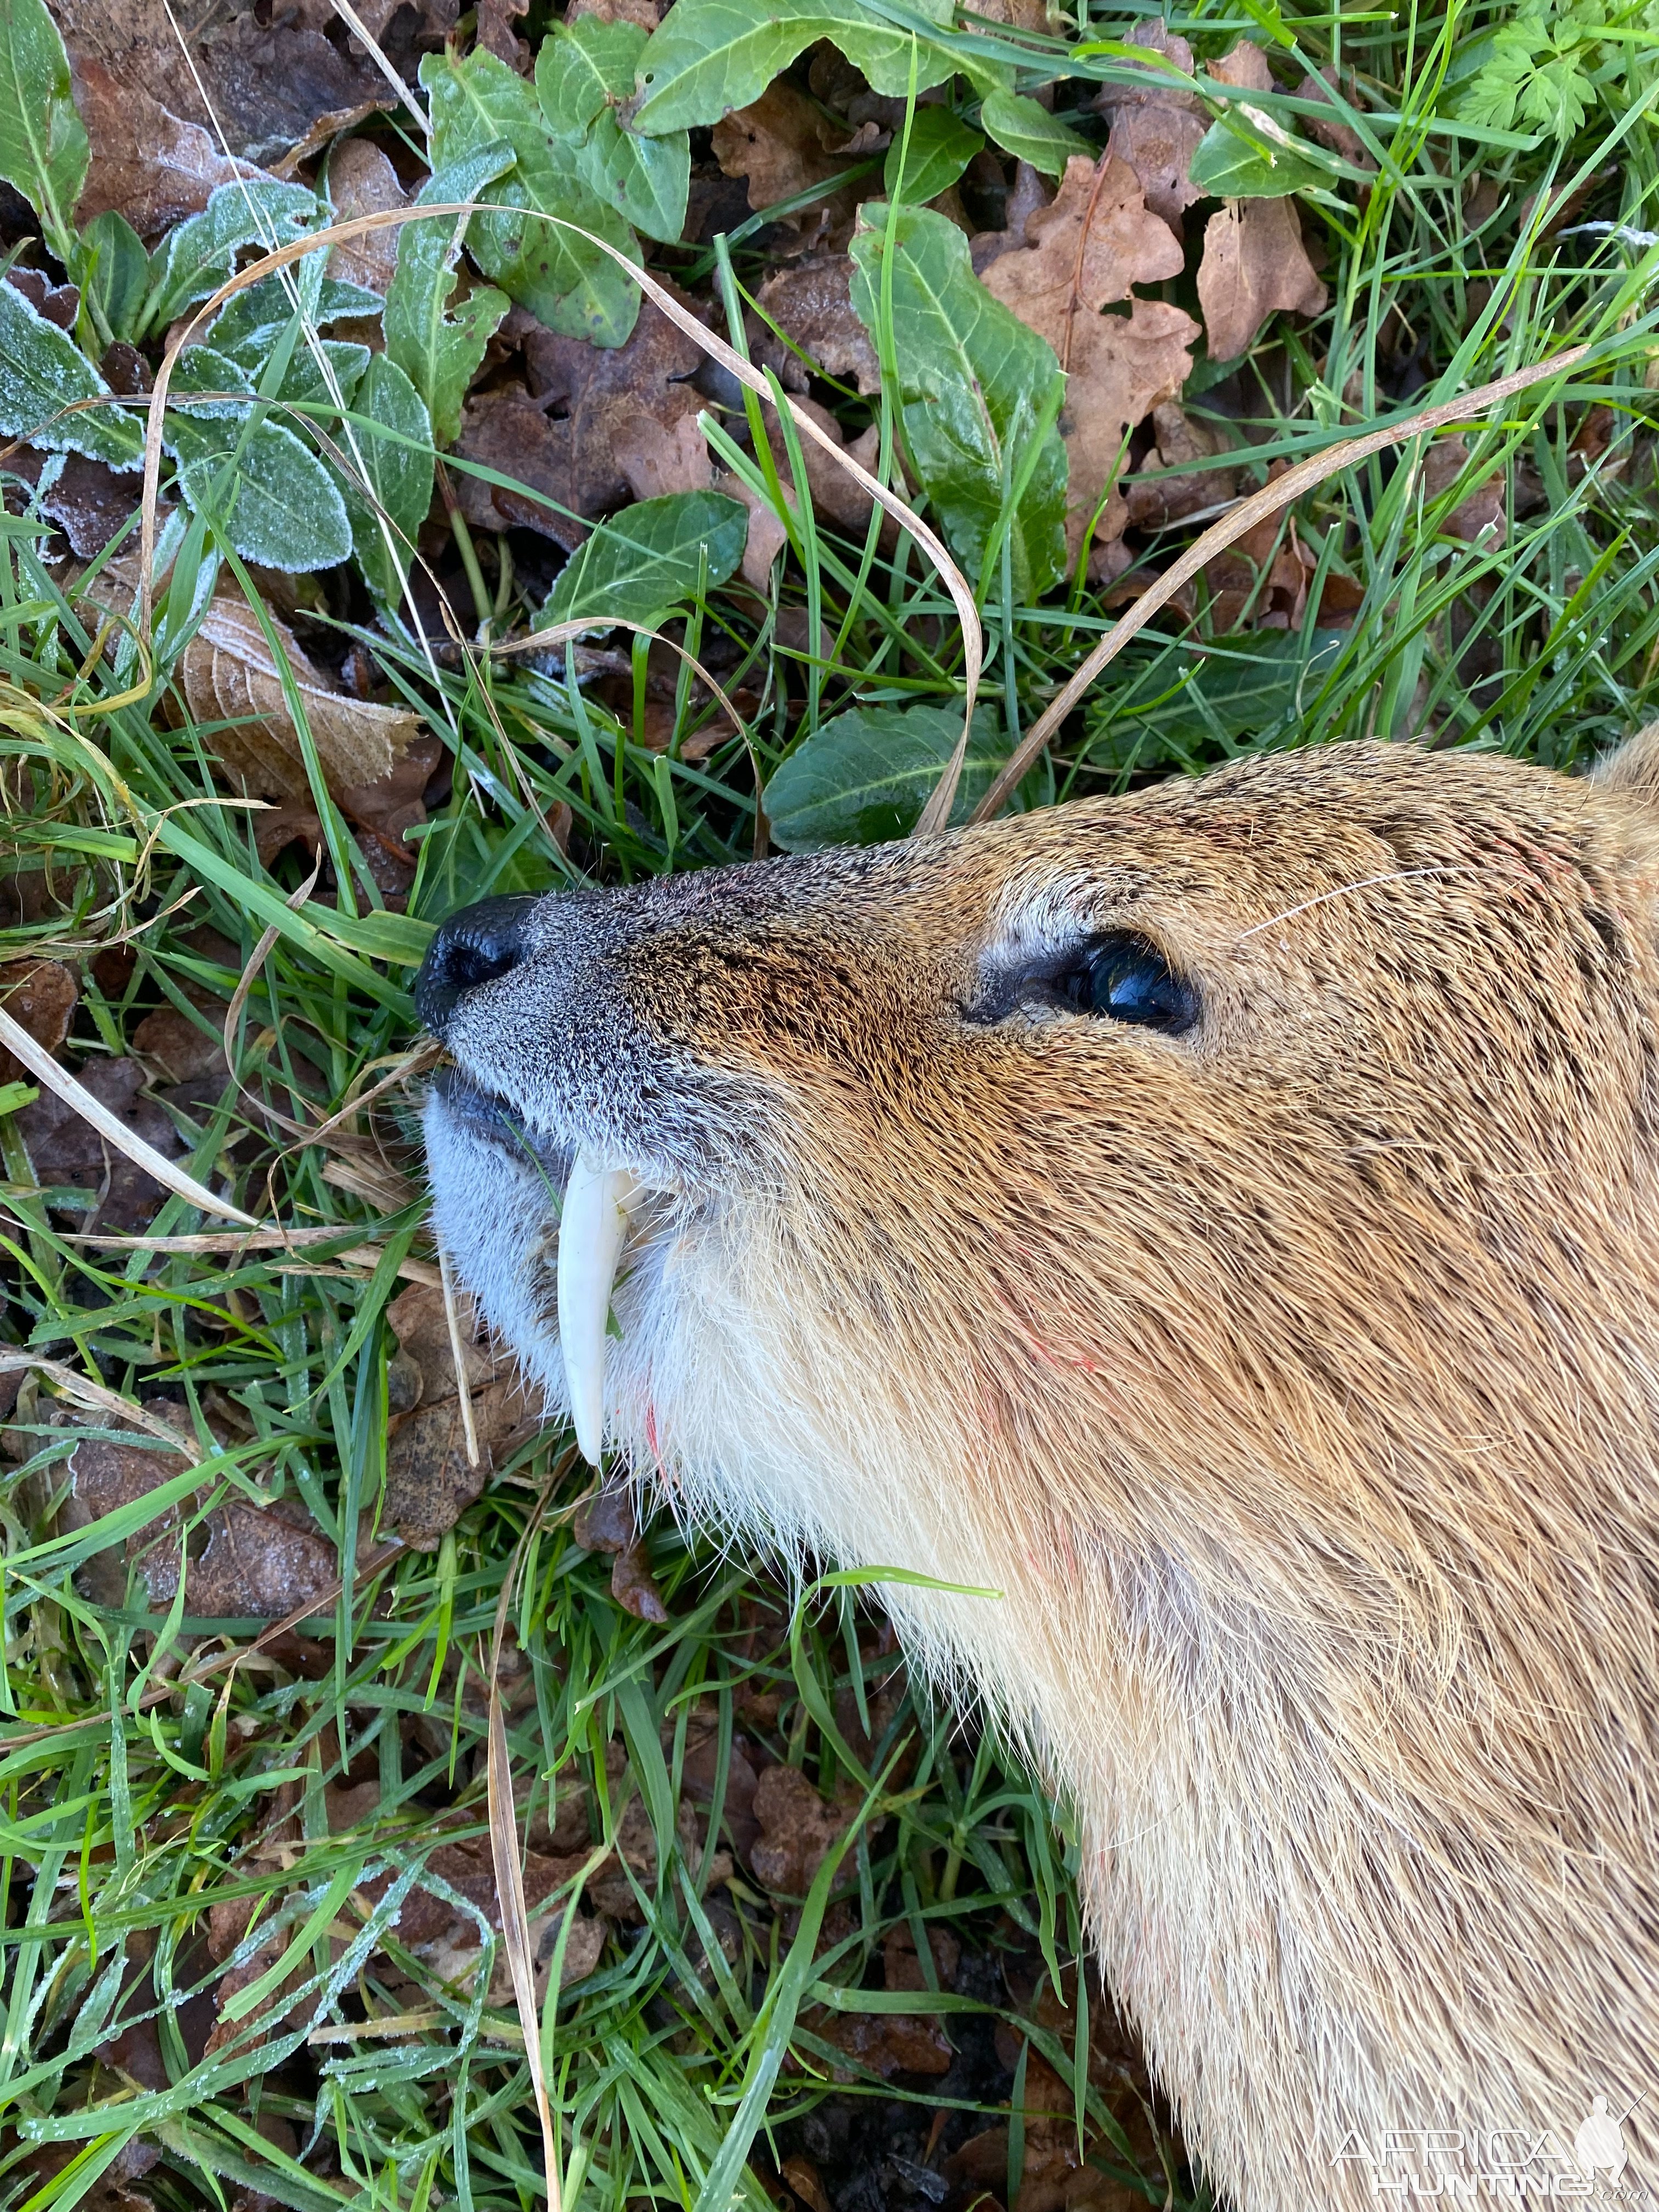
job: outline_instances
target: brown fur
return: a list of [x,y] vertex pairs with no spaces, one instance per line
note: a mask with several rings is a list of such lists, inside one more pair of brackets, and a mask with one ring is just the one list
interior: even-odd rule
[[[892,1608],[925,1660],[981,1687],[1077,1804],[1091,1918],[1113,1990],[1138,2021],[1194,2146],[1240,2212],[1300,2212],[1373,2201],[1362,2163],[1332,2163],[1352,2130],[1551,2130],[1565,2147],[1599,2092],[1620,2114],[1650,2086],[1659,2042],[1659,748],[1644,744],[1587,782],[1498,759],[1366,745],[1298,752],[866,855],[827,855],[537,908],[521,965],[465,995],[443,1025],[458,1062],[519,1119],[550,1170],[580,1141],[660,1188],[655,1226],[617,1290],[610,1385],[613,1435],[692,1505],[832,1553],[1000,1589],[995,1601],[893,1590]],[[441,1229],[488,1310],[558,1394],[546,1276],[550,1213],[488,1127],[437,1107],[432,1147]],[[998,948],[1066,915],[1145,934],[1200,987],[1203,1018],[1181,1038],[1075,1017],[994,1016]],[[1659,2184],[1657,2085],[1626,2124],[1627,2202]]]

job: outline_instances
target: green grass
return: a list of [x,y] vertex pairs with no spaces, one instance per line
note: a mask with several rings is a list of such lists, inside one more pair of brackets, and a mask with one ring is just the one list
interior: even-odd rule
[[[660,1514],[647,1539],[667,1625],[632,1618],[569,1525],[588,1479],[557,1433],[525,1443],[432,1553],[378,1549],[398,1267],[433,1261],[421,1198],[368,1200],[337,1176],[380,1162],[418,1180],[410,978],[431,924],[480,896],[738,861],[755,849],[756,767],[743,740],[686,748],[712,709],[684,685],[670,750],[647,746],[643,641],[629,711],[485,651],[428,657],[320,590],[307,592],[314,637],[346,624],[445,743],[454,781],[422,831],[406,915],[389,911],[355,832],[318,788],[335,868],[306,901],[295,849],[269,867],[214,772],[216,728],[185,710],[179,673],[198,530],[159,610],[155,676],[92,650],[101,612],[15,517],[0,547],[0,872],[37,886],[0,956],[63,958],[82,975],[70,1050],[83,1066],[122,1054],[143,1016],[165,1006],[216,1025],[267,927],[277,934],[248,993],[230,1081],[179,1123],[187,1167],[261,1217],[328,1232],[297,1273],[268,1252],[110,1251],[76,1241],[77,1197],[36,1170],[9,1091],[0,1091],[9,1340],[42,1358],[19,1398],[0,1496],[8,1559],[0,1711],[0,2203],[68,2206],[130,2177],[160,2207],[228,2204],[244,2189],[297,2208],[529,2205],[544,2187],[531,2082],[493,1932],[462,1896],[482,1956],[448,1978],[400,1944],[389,1915],[431,1850],[483,1838],[488,1657],[504,1572],[518,1559],[508,1735],[523,1824],[574,1822],[593,1848],[646,1834],[598,1971],[550,2003],[540,2024],[571,2206],[757,2204],[823,2100],[909,2102],[925,2138],[940,2098],[926,2081],[887,2084],[825,2038],[836,2021],[884,2021],[883,1946],[944,1928],[988,1966],[970,1993],[906,1997],[963,2043],[1021,2017],[1095,2158],[1148,2204],[1200,2205],[1204,2190],[1054,1996],[1085,1948],[1065,1820],[977,1721],[944,1711],[880,1639],[878,1592],[782,1587],[768,1565],[687,1540]],[[1421,451],[1366,465],[1301,503],[1293,526],[1323,575],[1340,570],[1364,595],[1346,628],[1217,631],[1203,596],[1133,643],[1061,736],[1051,787],[1062,799],[1273,746],[1365,735],[1481,745],[1574,769],[1650,715],[1659,656],[1659,501],[1650,422],[1658,159],[1647,112],[1586,46],[1587,116],[1565,139],[1462,120],[1470,41],[1502,11],[1413,9],[1293,16],[1256,7],[1176,20],[1208,55],[1247,33],[1358,72],[1382,164],[1374,184],[1304,200],[1326,247],[1329,308],[1310,325],[1273,320],[1226,387],[1200,367],[1186,404],[1202,421],[1208,392],[1247,489],[1266,467],[1588,339],[1589,364],[1468,434],[1468,459],[1430,493]],[[960,708],[950,602],[923,557],[838,534],[800,524],[769,602],[731,586],[700,598],[682,641],[756,704],[749,734],[762,775],[852,698]],[[117,1408],[76,1401],[70,1376],[127,1401],[166,1397],[196,1441],[176,1467],[186,1534],[225,1498],[304,1505],[336,1550],[339,1595],[264,1651],[256,1619],[199,1620],[153,1605],[135,1567],[121,1595],[85,1572],[126,1525],[84,1533],[63,1515],[69,1453],[88,1436],[166,1449]],[[716,1863],[735,1736],[862,1812],[810,1905]],[[1021,605],[996,562],[981,586],[990,696],[1027,727],[1113,618],[1086,586]],[[264,1991],[205,2054],[204,2006],[228,1971],[207,1941],[252,1903]],[[499,635],[535,611],[484,538],[434,557],[470,636],[475,582]],[[951,2136],[1007,2123],[1011,2189],[1029,2140],[1018,2087],[990,2068]],[[385,1078],[392,1084],[332,1148],[273,1131],[258,1102],[325,1120]],[[1453,512],[1496,470],[1510,525],[1474,545],[1448,532]],[[1069,112],[1114,61],[1048,64]],[[715,1778],[699,1825],[682,1819],[690,1743]],[[169,1198],[147,1228],[153,1241],[216,1226]],[[753,292],[770,266],[752,235],[731,252],[732,282]],[[342,1826],[344,1788],[374,1781],[379,1800]],[[1154,568],[1191,535],[1178,526],[1142,552]],[[830,660],[801,647],[821,620],[836,642]]]

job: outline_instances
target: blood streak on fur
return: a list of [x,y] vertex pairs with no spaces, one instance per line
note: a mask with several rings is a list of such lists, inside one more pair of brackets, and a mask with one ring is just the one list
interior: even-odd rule
[[[416,997],[458,1064],[427,1118],[439,1226],[458,1270],[557,1409],[567,1401],[539,1252],[553,1231],[546,1176],[502,1130],[670,1194],[683,1222],[674,1267],[619,1278],[606,1387],[611,1443],[642,1480],[679,1484],[681,1509],[854,1565],[893,1565],[998,1599],[889,1584],[896,1625],[940,1678],[971,1679],[1077,1808],[1087,1909],[1105,1972],[1233,2212],[1354,2212],[1374,2203],[1367,2170],[1337,2152],[1421,2130],[1571,2142],[1598,2096],[1623,2113],[1630,2202],[1659,2187],[1659,737],[1577,781],[1499,757],[1364,744],[1261,757],[1117,800],[1088,800],[941,837],[471,912],[440,933]],[[1136,1026],[1054,981],[1124,945],[1190,994],[1191,1021]]]

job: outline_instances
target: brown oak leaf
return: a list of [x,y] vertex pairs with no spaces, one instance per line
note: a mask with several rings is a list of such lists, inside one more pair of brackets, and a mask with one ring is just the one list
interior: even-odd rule
[[[861,394],[873,394],[880,389],[879,365],[872,341],[852,307],[849,289],[854,264],[847,254],[814,255],[769,277],[756,295],[761,310],[830,378],[851,381]],[[808,374],[800,359],[763,326],[756,336],[756,358],[775,369],[787,389],[801,393],[808,388]]]
[[[848,166],[848,155],[829,151],[829,141],[835,134],[820,108],[784,81],[779,79],[751,105],[734,111],[714,126],[711,146],[724,174],[746,178],[750,206],[757,212],[809,191]],[[791,218],[798,228],[802,217]]]
[[[1179,231],[1182,211],[1200,196],[1189,177],[1190,161],[1208,125],[1208,116],[1197,95],[1174,82],[1170,72],[1150,63],[1132,87],[1116,84],[1103,87],[1095,103],[1111,120],[1109,151],[1127,162],[1139,179],[1148,207]],[[1148,48],[1183,75],[1193,75],[1191,46],[1155,20],[1139,24],[1128,33],[1127,42]]]
[[1209,357],[1217,362],[1234,359],[1246,351],[1268,315],[1279,309],[1310,316],[1321,313],[1327,302],[1327,289],[1316,273],[1303,241],[1292,198],[1227,201],[1206,222],[1197,286]]
[[[1054,203],[1028,219],[1026,247],[1000,255],[984,273],[986,287],[1048,341],[1069,376],[1060,424],[1070,465],[1069,549],[1074,558],[1102,495],[1121,465],[1127,436],[1152,407],[1176,395],[1190,369],[1189,348],[1200,332],[1190,317],[1168,302],[1133,298],[1131,285],[1174,276],[1182,265],[1181,248],[1167,222],[1150,211],[1133,170],[1109,152],[1097,165],[1077,156],[1069,164]],[[1130,315],[1104,315],[1102,307],[1132,299]],[[1120,533],[1127,516],[1113,514],[1106,534]]]
[[[328,162],[326,182],[336,222],[401,209],[409,202],[388,156],[370,139],[357,137],[336,148]],[[336,278],[358,283],[384,296],[395,270],[399,230],[387,226],[334,247],[329,256],[328,272]]]
[[[311,797],[298,731],[289,708],[274,656],[258,617],[239,592],[217,592],[182,662],[183,688],[190,710],[199,720],[225,724],[211,741],[228,772],[253,794],[301,803]],[[337,792],[375,783],[389,775],[419,732],[419,718],[410,710],[373,704],[340,693],[314,665],[285,623],[266,612],[303,700],[313,738],[330,788]]]

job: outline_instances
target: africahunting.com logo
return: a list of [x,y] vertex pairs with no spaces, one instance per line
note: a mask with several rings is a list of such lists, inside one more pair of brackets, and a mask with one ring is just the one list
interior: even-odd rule
[[1558,2201],[1616,2201],[1631,2209],[1655,2201],[1631,2172],[1625,2124],[1640,2099],[1616,2112],[1605,2095],[1597,2095],[1574,2133],[1565,2136],[1553,2130],[1390,2129],[1371,2137],[1351,2130],[1338,2146],[1332,2165],[1364,2176],[1372,2196],[1397,2203],[1437,2198],[1443,2201],[1539,2203]]

